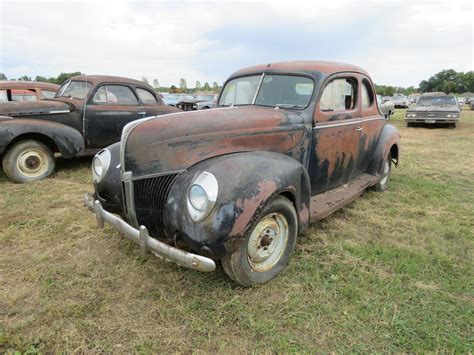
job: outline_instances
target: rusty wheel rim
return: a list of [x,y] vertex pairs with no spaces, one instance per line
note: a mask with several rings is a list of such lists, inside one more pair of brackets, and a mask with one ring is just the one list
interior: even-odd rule
[[247,254],[249,263],[253,271],[258,272],[264,272],[273,268],[281,258],[287,246],[289,231],[288,223],[285,217],[279,213],[273,213],[262,218],[252,232],[250,236],[247,248]]
[[30,177],[36,177],[41,175],[47,171],[48,165],[47,158],[45,154],[41,151],[37,149],[31,149],[21,153],[18,157],[17,162],[17,168],[19,172],[24,175]]

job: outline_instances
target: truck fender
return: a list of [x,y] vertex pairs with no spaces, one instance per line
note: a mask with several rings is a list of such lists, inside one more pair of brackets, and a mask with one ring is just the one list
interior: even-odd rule
[[378,175],[382,167],[382,163],[390,151],[392,160],[397,166],[399,162],[400,142],[400,134],[398,130],[392,125],[387,124],[383,128],[378,140],[373,154],[371,154],[368,164],[368,173],[374,175]]
[[49,145],[53,144],[61,154],[64,158],[70,158],[75,156],[84,150],[84,141],[80,132],[71,127],[61,123],[36,119],[4,119],[0,120],[0,155],[4,153],[10,144],[15,141],[21,140],[22,136],[26,139],[37,139]]
[[[164,210],[164,223],[168,235],[172,235],[177,232],[186,244],[196,250],[203,252],[212,252],[208,255],[220,258],[239,247],[248,232],[253,226],[266,203],[277,195],[282,194],[289,198],[295,207],[298,217],[299,231],[305,230],[309,223],[310,189],[310,181],[308,173],[302,164],[296,160],[280,153],[268,152],[244,152],[225,155],[208,159],[193,166],[177,176],[170,189]],[[187,208],[187,193],[195,178],[204,171],[212,173],[218,181],[219,189],[216,203],[210,214],[202,222],[195,222],[190,218]]]

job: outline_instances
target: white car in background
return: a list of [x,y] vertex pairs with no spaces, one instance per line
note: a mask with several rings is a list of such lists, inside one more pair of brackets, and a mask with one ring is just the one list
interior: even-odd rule
[[396,108],[408,108],[410,103],[410,99],[406,96],[402,94],[396,94],[391,97],[391,100]]

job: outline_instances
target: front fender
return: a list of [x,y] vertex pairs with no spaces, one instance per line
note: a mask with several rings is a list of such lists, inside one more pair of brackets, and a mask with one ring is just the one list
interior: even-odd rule
[[374,175],[378,175],[381,169],[383,161],[390,151],[395,145],[396,156],[394,156],[394,152],[392,152],[392,158],[398,166],[399,161],[400,139],[400,133],[395,126],[386,124],[382,130],[378,140],[377,146],[374,151],[369,160],[368,165],[368,173]]
[[[164,215],[164,222],[168,235],[178,235],[187,245],[196,250],[207,253],[219,258],[236,249],[244,239],[247,231],[251,228],[265,204],[276,195],[283,193],[292,200],[298,215],[300,231],[306,228],[309,222],[310,188],[309,176],[305,168],[296,160],[282,154],[270,152],[244,152],[215,157],[197,164],[178,176],[171,187],[169,192]],[[219,184],[219,191],[216,203],[209,216],[201,222],[193,222],[189,216],[187,209],[187,192],[197,175],[204,171],[214,174]]]
[[1,120],[0,125],[0,156],[12,141],[23,136],[26,138],[36,136],[39,140],[42,137],[53,142],[65,158],[70,158],[75,156],[84,150],[84,141],[80,132],[69,126],[56,122],[37,119],[15,119]]

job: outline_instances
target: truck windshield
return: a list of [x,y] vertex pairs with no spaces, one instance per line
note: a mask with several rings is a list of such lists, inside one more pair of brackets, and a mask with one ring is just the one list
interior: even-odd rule
[[312,79],[303,76],[291,75],[262,74],[234,79],[228,82],[224,88],[219,103],[222,106],[255,105],[273,107],[296,109],[303,109],[307,107],[311,99],[314,88],[314,83]]
[[91,82],[79,81],[68,81],[62,85],[55,97],[67,97],[72,98],[85,99],[92,86]]
[[418,101],[417,102],[417,106],[431,106],[452,105],[457,105],[456,100],[454,96],[434,96],[430,97],[420,97]]

